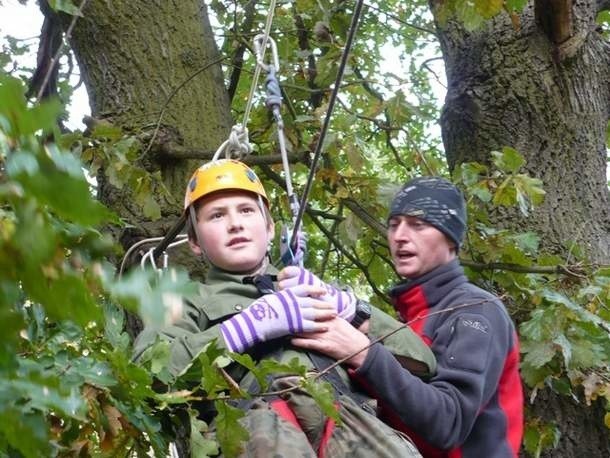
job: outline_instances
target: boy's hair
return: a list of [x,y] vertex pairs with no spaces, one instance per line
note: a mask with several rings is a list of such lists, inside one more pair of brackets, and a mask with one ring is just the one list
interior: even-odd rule
[[392,200],[388,220],[395,216],[403,215],[416,217],[430,224],[443,233],[454,243],[457,251],[458,251],[466,230],[467,215],[465,201],[461,192],[449,181],[440,177],[419,177],[406,182]]

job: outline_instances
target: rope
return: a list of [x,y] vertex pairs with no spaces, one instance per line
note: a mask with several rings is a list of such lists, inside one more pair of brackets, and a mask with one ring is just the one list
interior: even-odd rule
[[[265,103],[274,118],[277,127],[278,141],[284,174],[285,185],[292,217],[292,223],[294,224],[298,215],[299,205],[298,198],[295,193],[292,182],[284,131],[284,124],[281,112],[281,104],[283,99],[280,84],[277,77],[277,72],[279,69],[279,60],[276,43],[271,37],[267,37],[272,51],[270,64],[266,64],[264,60],[264,50],[262,46],[264,39],[263,35],[259,35],[254,38],[254,44],[257,55],[257,60],[258,66],[267,72],[265,83],[267,97]],[[289,236],[290,230],[286,225],[281,231],[280,250],[282,254],[282,262],[286,265],[292,265],[297,264],[302,267],[303,261],[303,256],[298,259],[294,257],[297,249],[296,244],[291,244]]]
[[276,0],[270,0],[269,11],[265,25],[264,32],[254,37],[256,59],[257,63],[250,88],[242,122],[234,125],[231,130],[228,140],[222,143],[213,156],[212,161],[218,160],[223,152],[227,160],[234,157],[241,159],[252,152],[252,148],[249,142],[248,131],[247,126],[254,99],[254,95],[260,75],[261,69],[266,69],[264,62],[264,56],[268,41],[272,40],[272,49],[274,53],[276,67],[278,66],[277,55],[277,48],[269,35],[274,15],[276,4]]
[[315,151],[310,168],[309,174],[303,194],[300,203],[291,238],[290,245],[294,247],[298,233],[298,228],[302,220],[309,193],[310,193],[316,168],[321,154],[323,143],[329,126],[332,113],[346,66],[361,14],[364,0],[357,0],[346,42],[341,58],[340,64],[334,86],[329,100],[329,104],[320,135],[317,142]]
[[235,157],[239,159],[251,153],[252,148],[249,142],[248,131],[245,127],[240,124],[237,124],[232,127],[228,139],[219,146],[212,159],[212,162],[218,160],[223,152],[225,156],[228,159]]
[[[253,101],[254,94],[256,87],[257,87],[261,69],[261,65],[256,65],[252,83],[250,89],[248,98],[244,114],[242,125],[247,126]],[[274,15],[276,4],[276,0],[270,0],[269,12],[263,33],[262,49],[264,54],[267,44]]]

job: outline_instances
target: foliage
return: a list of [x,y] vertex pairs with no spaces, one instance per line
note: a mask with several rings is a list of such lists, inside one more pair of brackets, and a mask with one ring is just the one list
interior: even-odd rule
[[[0,196],[0,346],[0,450],[23,456],[97,454],[101,455],[164,454],[177,429],[177,411],[186,413],[194,456],[212,455],[220,445],[229,454],[247,434],[237,424],[241,414],[227,401],[250,396],[235,389],[222,374],[234,362],[251,369],[264,391],[268,374],[286,371],[302,375],[302,386],[333,414],[325,388],[310,383],[297,361],[284,366],[273,362],[257,367],[244,355],[227,355],[212,344],[203,350],[184,374],[175,379],[167,371],[168,346],[161,341],[150,349],[139,367],[129,361],[131,341],[125,332],[123,309],[138,311],[149,324],[161,324],[177,311],[176,298],[188,287],[184,272],[158,278],[155,272],[137,272],[118,281],[105,261],[118,255],[104,225],[122,223],[96,200],[82,170],[85,165],[90,176],[102,176],[118,188],[131,187],[146,219],[160,218],[159,199],[179,200],[164,188],[159,173],[144,167],[141,139],[115,125],[97,124],[89,132],[60,135],[54,125],[64,106],[56,101],[26,105],[22,83],[5,77],[0,84]],[[439,53],[428,3],[390,1],[365,9],[332,124],[310,198],[311,212],[303,222],[310,237],[308,266],[326,278],[354,285],[359,295],[372,295],[373,302],[389,310],[383,294],[394,280],[382,225],[393,184],[419,174],[449,174],[434,126],[439,115],[429,58]],[[470,232],[461,256],[475,282],[504,296],[518,323],[523,353],[522,374],[533,395],[544,388],[588,401],[609,397],[609,341],[610,271],[573,256],[569,261],[541,251],[539,234],[493,227],[488,213],[509,206],[532,218],[544,195],[544,184],[524,173],[524,158],[509,145],[491,153],[491,164],[465,163],[452,176],[467,194]],[[301,0],[280,3],[271,32],[279,45],[288,151],[304,154],[313,150],[349,25],[351,6],[343,2]],[[496,14],[514,14],[523,8],[525,1],[447,1],[440,2],[435,18],[443,20],[455,15],[472,29]],[[218,20],[222,54],[231,57],[252,31],[239,29],[247,14],[246,2],[209,2]],[[256,154],[267,154],[276,147],[276,130],[262,102],[254,105],[249,126]],[[558,443],[558,427],[530,417],[523,445],[534,456]],[[280,166],[263,168],[277,220],[290,220],[285,194],[276,184]],[[220,415],[218,443],[209,439],[207,424],[200,420],[193,404],[204,399],[214,403]],[[242,115],[254,62],[246,60],[232,105],[237,120]],[[26,50],[18,40],[9,40],[0,54],[0,64],[4,69]],[[303,190],[309,170],[302,163],[292,167],[296,189]],[[405,75],[382,65],[388,42]],[[263,3],[255,8],[253,30],[261,30],[268,13]],[[72,2],[56,1],[56,7],[70,13]],[[32,69],[19,69],[24,73],[6,71],[25,79]],[[309,47],[302,47],[302,37],[309,38]],[[235,68],[226,66],[227,80]],[[152,391],[153,380],[163,386]]]
[[[114,249],[112,242],[99,230],[100,225],[118,220],[93,197],[81,166],[74,156],[47,140],[53,133],[59,106],[55,101],[26,106],[23,84],[10,76],[0,78],[0,146],[2,178],[0,189],[2,204],[0,215],[0,326],[1,330],[0,389],[0,456],[129,455],[148,456],[151,449],[158,456],[164,456],[174,433],[171,425],[173,408],[197,398],[194,392],[204,389],[208,399],[215,400],[223,421],[218,423],[219,440],[227,456],[235,455],[246,432],[239,433],[239,412],[226,403],[227,380],[206,374],[218,374],[219,360],[228,362],[224,352],[212,347],[199,357],[199,383],[175,390],[180,381],[170,380],[163,372],[166,366],[158,362],[169,354],[158,347],[152,348],[146,369],[130,362],[131,340],[125,332],[124,309],[137,312],[149,326],[162,326],[181,312],[181,298],[192,286],[186,274],[173,271],[161,276],[151,271],[136,271],[122,278],[115,278],[105,259]],[[200,433],[208,427],[198,420],[196,410],[188,410],[195,456],[207,456],[218,446]],[[281,366],[270,362],[255,374],[262,379],[281,369],[304,375],[306,370],[296,364]],[[154,376],[169,383],[166,391],[152,391]]]

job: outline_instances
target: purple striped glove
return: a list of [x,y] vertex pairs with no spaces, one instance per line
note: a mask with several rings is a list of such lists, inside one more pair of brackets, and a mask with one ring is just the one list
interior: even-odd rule
[[325,302],[333,304],[338,315],[350,323],[355,315],[357,298],[352,292],[340,289],[326,283],[321,280],[314,274],[306,269],[294,266],[289,266],[282,270],[279,276],[280,281],[279,284],[281,290],[299,285],[311,285],[323,288],[327,293],[319,298]]
[[258,343],[291,334],[326,330],[326,326],[315,321],[333,318],[336,314],[332,308],[331,304],[326,304],[320,299],[309,296],[321,293],[321,290],[304,285],[300,285],[263,296],[241,312],[233,316],[220,325],[221,332],[230,351],[241,353]]

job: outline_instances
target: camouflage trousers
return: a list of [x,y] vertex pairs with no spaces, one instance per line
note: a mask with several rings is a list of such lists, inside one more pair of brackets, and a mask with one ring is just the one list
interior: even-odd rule
[[[374,415],[366,411],[355,403],[349,396],[339,396],[336,403],[342,424],[330,423],[312,398],[303,392],[293,391],[282,399],[294,415],[292,421],[277,412],[272,403],[257,400],[241,421],[250,434],[250,438],[244,446],[244,450],[240,457],[257,458],[308,458],[312,457],[337,458],[369,458],[373,457],[386,458],[404,457],[409,458],[421,458],[420,454],[408,437],[385,424]],[[281,379],[275,383],[274,390],[288,387],[291,380]]]

